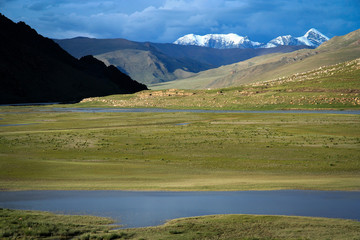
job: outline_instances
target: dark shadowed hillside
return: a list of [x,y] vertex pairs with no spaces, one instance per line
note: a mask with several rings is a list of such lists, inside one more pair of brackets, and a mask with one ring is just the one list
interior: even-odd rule
[[111,94],[132,93],[148,88],[146,86],[135,81],[112,66],[108,67],[100,61],[91,56],[87,56],[79,60],[75,58],[62,49],[52,40],[43,37],[23,22],[15,23],[4,16],[0,14],[0,82],[1,86],[0,91],[0,103],[20,103],[43,102],[76,101],[86,97],[95,96],[102,96]]

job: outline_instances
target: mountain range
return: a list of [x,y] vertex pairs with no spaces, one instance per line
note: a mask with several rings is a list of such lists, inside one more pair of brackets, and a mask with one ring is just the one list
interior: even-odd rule
[[139,82],[149,85],[176,80],[192,76],[202,71],[234,63],[258,56],[274,53],[280,53],[291,52],[299,49],[310,48],[307,46],[280,46],[272,48],[220,49],[195,46],[189,46],[167,43],[135,42],[124,39],[98,39],[92,38],[79,37],[70,39],[54,39],[60,46],[75,57],[79,58],[85,55],[93,55],[108,65],[111,64],[115,66],[120,70]]
[[[311,28],[303,37],[281,36],[272,40],[265,45],[251,41],[247,38],[236,38],[237,48],[215,48],[216,43],[212,42],[212,47],[205,47],[189,45],[142,42],[135,42],[124,39],[99,39],[80,37],[71,39],[53,40],[43,37],[23,22],[15,23],[0,14],[0,84],[0,103],[58,102],[69,101],[78,101],[86,97],[101,96],[112,94],[132,93],[147,89],[143,83],[150,83],[153,89],[163,89],[174,88],[189,89],[220,88],[279,78],[331,64],[335,64],[355,59],[360,57],[360,29],[343,36],[330,39]],[[257,47],[240,47],[240,44],[251,46]],[[128,75],[140,81],[132,80]]]
[[334,37],[321,45],[315,49],[303,49],[287,53],[277,53],[260,56],[243,61],[200,72],[190,77],[171,82],[159,84],[151,87],[153,89],[167,89],[171,88],[194,89],[222,88],[225,87],[238,86],[244,84],[280,78],[294,74],[307,71],[324,66],[343,62],[359,58],[360,56],[360,29],[343,36]]
[[52,40],[39,35],[36,31],[23,22],[15,23],[0,13],[0,82],[1,86],[0,91],[0,103],[4,104],[21,103],[54,102],[75,101],[79,101],[84,98],[94,96],[102,96],[112,94],[132,93],[146,89],[148,88],[143,84],[136,82],[113,66],[107,66],[102,62],[96,59],[92,56],[87,56],[77,59],[68,53]]
[[300,37],[294,37],[290,35],[280,36],[271,40],[267,43],[262,43],[250,40],[247,36],[243,37],[233,33],[227,34],[209,34],[201,36],[202,35],[189,34],[179,38],[173,44],[198,46],[214,48],[222,49],[235,48],[273,48],[279,46],[299,46],[303,45],[315,48],[319,46],[323,43],[329,40],[329,38],[314,28],[313,27],[302,36]]

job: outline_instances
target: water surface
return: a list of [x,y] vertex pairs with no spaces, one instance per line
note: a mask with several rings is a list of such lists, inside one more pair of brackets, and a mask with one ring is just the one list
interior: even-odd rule
[[322,191],[283,190],[279,191],[247,191],[225,192],[160,192],[134,191],[34,191],[0,192],[0,207],[5,208],[49,211],[57,213],[74,214],[85,214],[99,216],[110,217],[127,227],[142,227],[159,225],[170,219],[195,216],[217,214],[252,214],[305,216],[339,218],[353,219],[360,220],[360,192]]
[[265,111],[245,110],[213,110],[191,109],[174,109],[152,108],[44,108],[38,110],[43,111],[67,112],[88,112],[92,113],[105,112],[129,112],[133,113],[138,112],[158,112],[162,113],[171,112],[182,112],[205,113],[296,113],[302,114],[305,113],[313,113],[320,114],[318,113],[329,114],[360,114],[360,110],[345,110],[341,111],[337,110],[269,110]]
[[[353,114],[358,115],[360,114],[360,110],[263,110],[265,111],[257,110],[215,110],[193,109],[175,109],[153,108],[71,108],[51,107],[47,108],[31,107],[32,108],[26,107],[28,111],[18,112],[0,112],[0,114],[18,114],[40,112],[69,112],[92,113],[108,113],[112,112],[117,113],[172,113],[181,112],[204,113],[281,113],[285,114],[289,113],[294,114]],[[19,110],[24,107],[23,105]]]

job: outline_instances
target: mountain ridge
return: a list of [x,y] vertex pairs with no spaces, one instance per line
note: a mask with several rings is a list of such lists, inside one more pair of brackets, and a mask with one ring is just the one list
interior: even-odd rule
[[185,45],[194,45],[204,47],[216,48],[220,49],[233,48],[253,48],[257,46],[261,45],[261,43],[252,41],[246,36],[243,37],[233,33],[227,34],[207,34],[203,36],[199,35],[191,34],[186,35],[180,38],[173,42],[174,44]]
[[201,72],[191,77],[177,80],[172,82],[150,86],[153,89],[170,89],[175,88],[190,89],[195,88],[195,89],[218,88],[235,86],[260,81],[264,81],[272,79],[310,70],[314,68],[343,62],[355,59],[360,57],[360,29],[343,36],[335,37],[324,43],[315,49],[303,49],[288,53],[281,54],[277,53],[257,57],[236,63]]
[[316,48],[324,42],[329,40],[329,38],[314,28],[310,28],[303,36],[299,37],[294,37],[290,35],[279,36],[271,40],[267,43],[263,43],[251,41],[248,36],[240,36],[234,33],[224,34],[210,34],[202,35],[188,34],[184,36],[179,38],[173,42],[174,44],[199,46],[206,47],[222,49],[235,48],[271,48],[279,46],[290,45],[296,46],[303,45]]
[[68,39],[54,39],[58,44],[75,57],[79,58],[85,55],[93,55],[108,65],[112,64],[125,73],[130,75],[133,79],[146,84],[156,84],[162,82],[172,81],[181,78],[192,76],[198,72],[241,61],[252,57],[277,52],[288,52],[309,47],[303,46],[281,46],[269,49],[264,48],[252,49],[221,49],[193,46],[186,46],[167,43],[135,42],[124,39],[98,39],[82,37]]

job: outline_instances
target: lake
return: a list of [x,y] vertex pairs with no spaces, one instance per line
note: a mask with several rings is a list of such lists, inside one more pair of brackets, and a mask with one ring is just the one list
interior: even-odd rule
[[156,112],[160,113],[173,112],[182,112],[205,113],[296,113],[314,113],[319,114],[317,113],[330,114],[360,114],[360,110],[345,110],[341,111],[337,110],[271,110],[265,111],[243,110],[213,110],[191,109],[175,109],[153,108],[43,108],[38,110],[43,111],[66,112],[88,112],[92,113],[105,112],[133,112],[131,113],[140,112]]
[[[265,110],[261,111],[251,110],[215,110],[193,109],[175,109],[153,108],[69,108],[71,107],[64,108],[58,107],[40,108],[33,105],[26,107],[27,111],[21,112],[0,112],[0,114],[19,114],[39,112],[70,112],[93,113],[107,113],[111,112],[116,113],[174,113],[179,112],[202,113],[263,113],[299,114],[353,114],[358,115],[360,114],[360,110]],[[25,106],[21,105],[19,109],[20,110]]]
[[248,214],[305,216],[339,218],[360,220],[360,192],[332,191],[281,190],[276,191],[246,191],[224,192],[164,192],[142,191],[28,191],[0,192],[0,207],[5,208],[50,211],[55,213],[89,215],[111,217],[127,228],[159,225],[170,219],[195,216],[218,214]]

